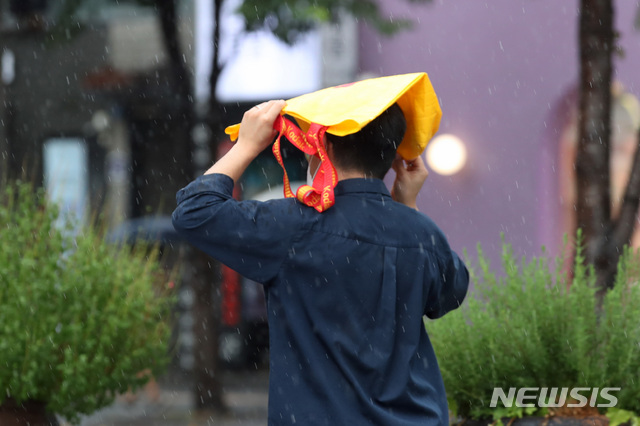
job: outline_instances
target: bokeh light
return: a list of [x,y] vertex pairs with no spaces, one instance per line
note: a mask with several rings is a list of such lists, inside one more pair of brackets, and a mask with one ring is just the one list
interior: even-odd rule
[[467,158],[467,151],[465,146],[461,139],[454,135],[450,134],[443,134],[434,138],[427,147],[426,158],[428,167],[435,172],[441,175],[452,175],[458,173],[465,166]]

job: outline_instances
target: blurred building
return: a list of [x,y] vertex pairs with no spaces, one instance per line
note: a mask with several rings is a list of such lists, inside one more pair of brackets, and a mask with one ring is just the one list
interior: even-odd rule
[[[188,160],[188,149],[175,149],[173,127],[168,125],[171,113],[175,111],[159,25],[152,9],[131,6],[99,7],[99,2],[86,1],[86,7],[79,10],[73,26],[63,25],[62,1],[43,0],[30,2],[2,1],[0,11],[0,48],[3,53],[3,69],[12,76],[2,81],[3,152],[7,153],[2,165],[11,176],[25,176],[52,187],[57,181],[57,191],[63,201],[70,199],[81,200],[74,210],[90,214],[100,211],[109,223],[115,224],[127,217],[158,211],[171,205],[173,200],[156,189],[161,188],[174,193],[187,178],[179,179],[182,174],[163,166],[161,159],[168,155]],[[189,31],[183,31],[184,44],[189,45]],[[148,176],[154,179],[153,188],[147,183]]]
[[[377,75],[386,75],[422,71],[428,73],[441,102],[443,116],[439,134],[454,134],[463,141],[468,154],[464,168],[457,174],[442,176],[432,171],[418,201],[419,207],[441,225],[456,250],[467,248],[473,255],[477,242],[481,243],[496,265],[499,261],[500,233],[504,233],[506,241],[513,244],[517,254],[538,255],[542,244],[557,253],[564,232],[573,233],[571,222],[575,193],[572,186],[573,160],[570,155],[576,140],[575,128],[579,63],[578,50],[578,0],[542,2],[499,0],[489,2],[436,0],[420,4],[403,1],[383,0],[384,7],[389,16],[412,19],[414,28],[391,38],[384,38],[365,25],[360,26],[359,70]],[[614,132],[612,170],[614,174],[613,203],[619,203],[620,189],[625,183],[640,121],[637,98],[640,93],[640,32],[635,26],[639,15],[637,2],[615,0],[615,26],[620,35],[617,41],[623,54],[614,55]]]
[[[193,110],[200,114],[191,122],[185,119],[163,38],[162,26],[156,10],[136,2],[82,1],[72,15],[64,8],[75,3],[58,0],[0,0],[0,41],[1,65],[0,100],[0,176],[21,177],[42,183],[65,210],[87,217],[97,214],[124,240],[141,231],[153,235],[166,231],[162,228],[140,231],[140,225],[164,226],[167,220],[147,220],[140,217],[169,214],[175,207],[175,193],[193,178],[194,173],[212,164],[206,113],[212,42],[212,1],[179,0],[177,22],[179,43],[188,73],[194,84]],[[268,98],[291,97],[326,86],[349,82],[355,77],[357,64],[356,47],[357,26],[354,19],[342,19],[308,35],[302,46],[285,46],[266,32],[248,35],[241,32],[242,21],[234,13],[237,2],[227,0],[223,11],[221,61],[227,64],[220,79],[218,98],[223,104],[225,125],[239,122],[245,109]],[[256,284],[243,281],[226,268],[222,285],[222,320],[232,337],[240,334],[235,330],[262,327],[265,319],[255,312]],[[271,155],[266,153],[250,166],[238,188],[237,196],[249,198],[281,183],[281,170]],[[291,180],[304,179],[306,168],[302,153],[285,145],[283,154]],[[186,313],[180,317],[181,339],[186,346],[193,346],[193,317]],[[180,304],[187,311],[193,303],[193,293],[181,287]],[[192,366],[194,358],[187,352],[179,359],[185,368]],[[222,142],[217,155],[229,147]],[[226,352],[236,344],[229,339]],[[241,353],[240,358],[249,358],[251,354]]]
[[[221,57],[225,64],[217,95],[223,103],[225,125],[240,121],[244,109],[269,98],[288,97],[361,78],[424,71],[428,73],[444,109],[439,134],[457,135],[466,151],[466,160],[457,174],[441,175],[433,169],[417,205],[443,228],[455,250],[473,249],[480,242],[495,265],[499,261],[500,232],[519,254],[539,254],[541,244],[557,253],[564,232],[573,232],[573,172],[578,74],[578,0],[534,2],[523,0],[409,2],[397,0],[379,1],[390,18],[409,18],[414,27],[388,39],[364,24],[347,18],[311,33],[298,48],[279,45],[267,34],[243,35],[233,14],[233,0],[227,0],[222,25]],[[203,166],[211,162],[211,153],[206,152],[207,129],[202,124],[184,132],[156,11],[130,3],[88,0],[78,14],[78,25],[56,32],[55,17],[59,16],[62,0],[0,0],[0,174],[23,175],[40,182],[66,181],[59,195],[77,212],[100,211],[112,226],[128,218],[173,211],[176,191],[192,178],[191,159]],[[618,42],[624,54],[615,58],[613,180],[614,212],[624,185],[640,121],[640,72],[640,33],[634,26],[638,12],[637,2],[616,0],[616,27],[620,34]],[[211,0],[187,0],[179,2],[178,34],[186,65],[194,77],[195,99],[199,107],[207,103],[211,45]],[[240,187],[249,198],[282,182],[276,163],[267,152],[250,167]],[[290,152],[291,179],[305,179],[300,153]]]
[[[22,174],[49,185],[64,180],[64,189],[57,192],[78,212],[90,213],[100,211],[111,226],[126,218],[171,211],[175,203],[175,192],[192,178],[194,170],[187,170],[192,161],[205,169],[212,162],[211,153],[203,149],[209,135],[197,120],[205,120],[211,65],[213,13],[211,0],[179,0],[177,21],[179,44],[194,87],[195,110],[201,113],[191,129],[180,128],[181,113],[157,11],[134,2],[83,1],[72,17],[64,9],[68,3],[61,0],[0,0],[0,47],[2,62],[0,124],[0,167],[13,177]],[[221,29],[220,63],[225,64],[216,94],[224,109],[223,124],[232,124],[240,120],[245,109],[266,99],[292,96],[353,80],[357,71],[357,25],[355,20],[344,18],[307,35],[299,46],[286,46],[267,32],[248,34],[242,33],[242,19],[235,14],[238,0],[226,0],[224,4]],[[248,191],[257,193],[279,182],[279,177],[270,175],[266,182],[259,182],[250,175],[246,179],[255,183]],[[74,162],[64,161],[67,155],[74,155]]]
[[[43,184],[64,210],[88,217],[99,215],[109,229],[130,230],[130,235],[119,235],[118,241],[127,241],[140,231],[153,235],[166,230],[153,224],[166,224],[167,220],[123,223],[128,218],[169,213],[175,206],[175,193],[193,177],[189,168],[191,149],[188,133],[180,119],[180,109],[157,15],[153,9],[128,3],[85,1],[70,23],[64,23],[63,2],[59,0],[0,0],[0,44],[2,79],[0,85],[0,176],[21,177]],[[177,22],[179,38],[189,68],[193,66],[193,27],[191,2],[182,2]],[[179,309],[183,312],[179,323],[182,330],[180,352],[186,352],[185,361],[188,367],[193,338],[189,323],[190,293],[181,287]],[[164,258],[168,269],[179,253],[175,251]],[[175,241],[159,238],[163,250]],[[152,229],[138,230],[137,223],[152,224]]]

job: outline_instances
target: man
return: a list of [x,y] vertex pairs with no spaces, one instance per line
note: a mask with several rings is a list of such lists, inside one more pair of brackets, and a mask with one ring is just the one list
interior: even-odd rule
[[[416,197],[428,174],[420,156],[411,162],[396,158],[396,149],[405,134],[406,123],[402,111],[395,104],[358,132],[341,138],[326,133],[325,147],[339,177],[335,192],[335,205],[321,213],[291,198],[262,202],[233,200],[233,186],[253,159],[274,141],[273,123],[286,104],[280,100],[259,105],[244,113],[237,144],[204,174],[177,194],[178,206],[173,215],[174,227],[197,247],[251,279],[264,284],[267,300],[270,340],[269,424],[336,425],[448,425],[448,412],[445,391],[436,358],[423,323],[423,315],[435,319],[462,304],[468,288],[468,272],[434,222],[416,210]],[[397,175],[391,196],[381,180],[392,165]],[[313,156],[309,166],[312,176],[320,161]]]

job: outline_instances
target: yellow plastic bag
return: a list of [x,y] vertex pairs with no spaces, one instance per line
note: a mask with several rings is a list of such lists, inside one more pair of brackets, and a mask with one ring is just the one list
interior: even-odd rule
[[[393,104],[397,102],[404,114],[407,124],[407,130],[404,138],[397,151],[407,161],[419,156],[438,129],[442,113],[436,94],[426,73],[408,74],[375,78],[324,89],[287,100],[287,104],[281,114],[293,116],[305,132],[312,123],[327,127],[327,132],[339,136],[344,136],[360,130]],[[237,139],[240,124],[226,128],[226,132],[233,140]]]

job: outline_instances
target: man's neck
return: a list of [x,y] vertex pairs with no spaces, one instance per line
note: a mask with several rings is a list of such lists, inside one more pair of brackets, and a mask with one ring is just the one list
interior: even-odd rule
[[336,166],[336,162],[333,157],[333,147],[331,143],[327,144],[325,140],[325,144],[329,158],[334,166],[338,176],[338,181],[349,179],[358,178],[365,178],[367,177],[365,173],[359,171],[349,170],[344,170]]
[[347,170],[343,170],[336,168],[336,171],[338,175],[338,181],[340,181],[348,179],[361,178],[365,178],[367,177],[365,173]]

